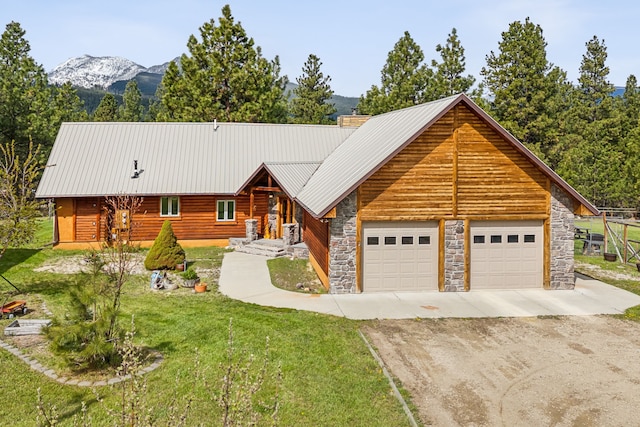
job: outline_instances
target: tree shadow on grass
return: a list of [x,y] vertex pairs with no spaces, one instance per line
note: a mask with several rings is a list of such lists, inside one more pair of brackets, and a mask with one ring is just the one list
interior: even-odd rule
[[0,274],[4,274],[10,269],[20,264],[25,263],[29,259],[38,254],[42,249],[8,249],[5,253],[0,260]]

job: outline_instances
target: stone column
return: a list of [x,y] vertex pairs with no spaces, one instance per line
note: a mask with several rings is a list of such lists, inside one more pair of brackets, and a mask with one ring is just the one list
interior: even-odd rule
[[550,289],[574,289],[575,285],[574,266],[574,225],[573,202],[569,195],[553,183],[551,189],[551,244]]
[[357,209],[356,204],[356,192],[353,192],[338,204],[336,211],[336,217],[331,219],[329,230],[330,234],[329,243],[329,271],[330,293],[356,293],[356,264],[355,260],[356,250],[356,213]]
[[457,292],[464,291],[464,270],[465,266],[464,261],[464,221],[460,220],[449,220],[445,222],[445,249],[444,272],[445,276],[444,281],[444,291],[449,292]]
[[283,234],[282,239],[285,246],[290,246],[295,244],[297,239],[296,238],[296,232],[297,224],[293,223],[284,223],[283,226]]
[[257,239],[258,220],[256,219],[248,219],[246,220],[245,221],[246,239],[249,243]]

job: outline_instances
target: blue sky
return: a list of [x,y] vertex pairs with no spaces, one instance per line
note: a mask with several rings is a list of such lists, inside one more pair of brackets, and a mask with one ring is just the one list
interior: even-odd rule
[[467,72],[477,77],[488,53],[498,50],[498,43],[511,22],[528,18],[542,27],[546,41],[548,59],[566,71],[570,80],[576,81],[586,42],[596,35],[607,45],[611,82],[622,87],[630,73],[640,77],[640,2],[612,0],[608,2],[591,0],[448,0],[384,0],[312,1],[272,0],[182,0],[178,1],[160,0],[0,0],[0,23],[3,27],[12,20],[20,23],[31,46],[31,56],[48,71],[69,58],[86,54],[94,56],[122,56],[145,66],[161,64],[187,51],[186,42],[191,34],[199,35],[198,29],[205,22],[219,17],[224,4],[229,3],[235,18],[262,49],[266,58],[280,57],[282,72],[292,81],[302,73],[301,69],[309,54],[313,53],[321,59],[323,72],[332,78],[331,85],[337,95],[358,96],[380,81],[380,73],[388,53],[407,30],[422,48],[428,61],[439,58],[434,46],[444,43],[452,28],[456,28],[467,57]]

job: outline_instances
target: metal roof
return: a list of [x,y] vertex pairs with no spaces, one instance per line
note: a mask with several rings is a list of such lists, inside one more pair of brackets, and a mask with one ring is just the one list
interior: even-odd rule
[[294,163],[270,162],[265,164],[265,168],[269,173],[279,184],[282,189],[290,198],[294,199],[320,165],[320,162],[302,162]]
[[[331,125],[286,125],[231,123],[120,123],[63,123],[60,129],[36,194],[40,198],[79,196],[98,196],[123,193],[140,195],[163,194],[235,194],[250,175],[265,162],[321,162],[356,129]],[[139,177],[133,178],[134,160],[138,161]]]
[[375,116],[367,121],[329,156],[318,169],[298,196],[299,202],[314,215],[321,217],[358,186],[444,114],[458,101],[459,96],[453,96],[436,101]]

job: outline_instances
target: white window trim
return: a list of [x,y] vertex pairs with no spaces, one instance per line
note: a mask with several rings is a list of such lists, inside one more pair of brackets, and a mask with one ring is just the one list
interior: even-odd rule
[[[180,216],[180,197],[178,196],[162,196],[164,197],[160,197],[160,216],[163,217],[176,217]],[[163,214],[162,211],[162,203],[163,199],[167,199],[168,214]],[[177,199],[177,206],[178,204],[177,212],[172,212],[172,206],[171,199]]]
[[[216,201],[216,222],[228,222],[235,221],[235,213],[236,201],[232,199],[221,199]],[[220,203],[224,203],[224,217],[221,219],[219,215],[218,207]],[[233,210],[231,213],[232,217],[229,217],[229,212],[228,210],[230,201],[233,203]]]

